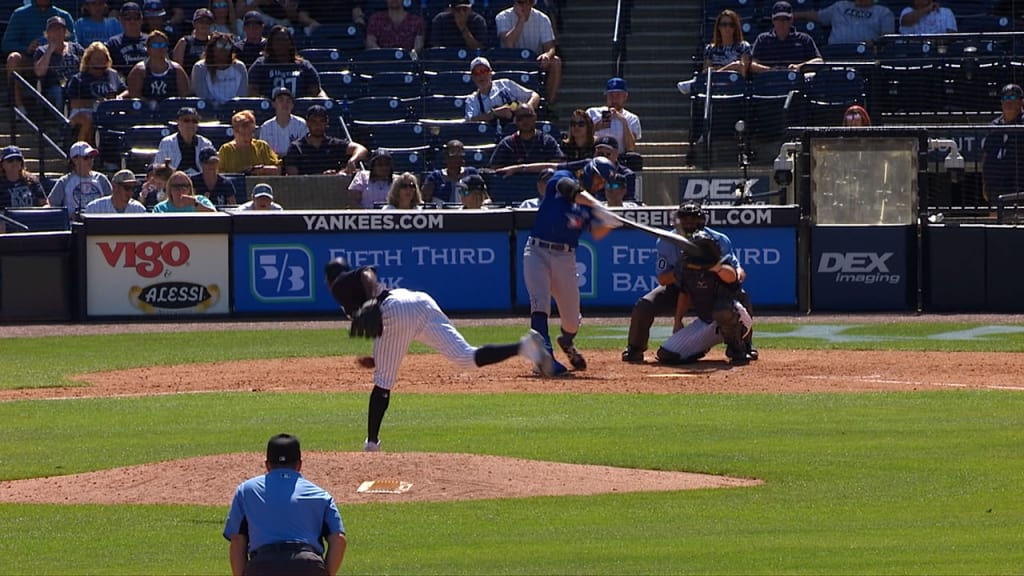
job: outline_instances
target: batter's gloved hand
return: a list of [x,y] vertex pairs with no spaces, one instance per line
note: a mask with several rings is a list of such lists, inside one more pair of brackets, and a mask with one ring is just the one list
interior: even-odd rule
[[375,299],[370,299],[363,303],[360,309],[355,312],[352,317],[350,329],[350,337],[376,338],[382,335],[383,329],[383,325],[382,314],[379,302]]
[[723,259],[720,246],[710,235],[703,231],[696,231],[690,239],[696,247],[696,251],[692,253],[685,253],[684,258],[687,267],[691,269],[709,270],[720,264]]

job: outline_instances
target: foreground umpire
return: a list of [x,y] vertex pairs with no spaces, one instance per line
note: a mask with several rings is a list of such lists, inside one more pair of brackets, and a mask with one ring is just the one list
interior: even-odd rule
[[[679,290],[675,271],[680,259],[680,250],[674,244],[658,239],[657,246],[656,274],[659,285],[640,298],[634,305],[631,316],[627,344],[621,356],[623,362],[644,363],[644,353],[647,349],[651,328],[657,316],[676,313]],[[705,232],[715,240],[728,265],[737,272],[738,281],[741,285],[747,275],[732,250],[731,240],[724,234],[706,226],[707,216],[706,210],[698,203],[690,201],[680,205],[676,212],[675,233],[690,239],[699,231]],[[752,361],[758,358],[758,351],[752,345],[752,330],[745,338],[746,351]],[[748,294],[741,287],[738,298],[749,315],[753,313]],[[682,329],[682,318],[686,310],[674,314],[673,333]]]
[[[299,439],[289,434],[278,434],[269,439],[265,465],[268,473],[248,479],[237,487],[228,515],[223,535],[230,541],[230,563],[233,576],[335,576],[342,563],[347,544],[343,522],[332,496],[326,491],[301,476],[302,463]],[[327,544],[325,557],[324,539]]]
[[554,361],[541,335],[532,329],[515,344],[471,346],[458,331],[431,296],[424,292],[398,288],[390,290],[378,283],[375,268],[368,266],[351,269],[343,259],[335,258],[325,266],[325,276],[332,295],[351,319],[350,335],[374,339],[372,361],[363,365],[374,368],[373,387],[369,401],[367,434],[363,451],[380,452],[379,431],[390,401],[391,389],[396,381],[400,365],[412,341],[417,340],[430,346],[465,370],[505,361],[517,355],[527,358],[534,366],[535,371],[544,376],[554,376]]

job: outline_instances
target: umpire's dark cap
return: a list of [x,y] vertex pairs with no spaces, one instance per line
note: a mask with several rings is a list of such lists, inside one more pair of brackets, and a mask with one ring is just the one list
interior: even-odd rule
[[298,437],[283,433],[271,437],[267,446],[267,463],[272,465],[287,464],[293,464],[301,461],[301,451]]

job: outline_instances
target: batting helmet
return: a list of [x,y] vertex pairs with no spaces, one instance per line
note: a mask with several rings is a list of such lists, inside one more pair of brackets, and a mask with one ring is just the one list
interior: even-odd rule
[[676,212],[677,220],[677,228],[686,236],[692,235],[695,231],[704,229],[707,219],[707,212],[699,203],[690,201],[680,205]]
[[350,271],[351,269],[346,260],[340,257],[336,257],[328,262],[325,266],[324,271],[325,277],[328,285],[332,285],[336,279],[345,273]]
[[597,175],[607,182],[613,181],[617,170],[616,166],[610,159],[600,156],[591,159],[584,168],[581,179],[582,186],[587,190],[591,190],[594,182],[594,176]]

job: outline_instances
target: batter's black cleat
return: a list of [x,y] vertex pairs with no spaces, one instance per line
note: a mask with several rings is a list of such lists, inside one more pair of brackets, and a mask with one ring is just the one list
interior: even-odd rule
[[758,353],[757,349],[750,344],[748,344],[747,349],[747,355],[752,362],[758,360]]
[[571,340],[564,340],[562,336],[557,337],[557,343],[564,353],[568,356],[571,366],[576,370],[581,371],[586,370],[587,364],[585,359],[580,352],[576,349]]
[[632,347],[628,347],[622,352],[621,357],[622,361],[628,363],[644,363],[644,351],[636,349]]

